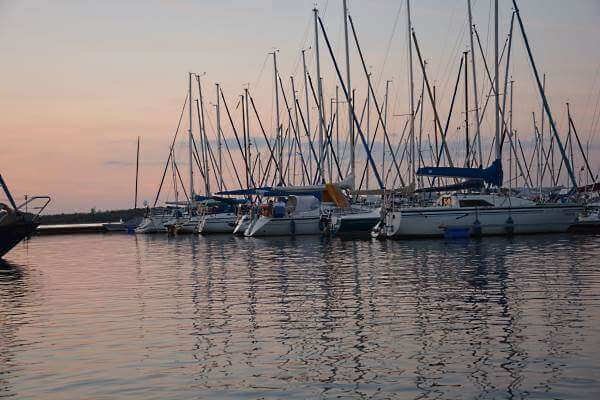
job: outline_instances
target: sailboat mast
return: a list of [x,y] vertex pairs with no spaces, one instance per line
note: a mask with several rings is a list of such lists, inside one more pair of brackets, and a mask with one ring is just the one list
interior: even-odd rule
[[245,173],[246,181],[246,188],[249,189],[250,187],[250,181],[251,161],[248,154],[247,138],[246,127],[246,117],[245,98],[243,94],[240,97],[240,101],[242,116],[242,126],[243,148],[242,152],[245,160],[246,169]]
[[501,160],[500,126],[499,117],[499,48],[498,43],[499,37],[498,4],[498,0],[494,0],[494,69],[495,73],[494,77],[495,105],[495,154],[496,160]]
[[188,95],[189,103],[188,101],[189,119],[189,125],[188,132],[189,136],[188,139],[189,171],[189,185],[190,201],[193,201],[194,197],[194,190],[193,167],[193,147],[192,124],[192,74],[190,71],[188,74]]
[[320,65],[319,45],[318,22],[318,8],[313,9],[314,14],[315,44],[315,53],[316,61],[318,96],[318,102],[319,122],[318,126],[319,130],[318,139],[318,144],[319,148],[318,155],[319,158],[318,163],[319,181],[325,183],[325,177],[323,167],[323,125],[324,123],[323,98]]
[[200,111],[201,131],[200,130],[201,138],[201,146],[202,158],[204,166],[205,195],[209,197],[211,193],[210,186],[210,173],[209,166],[208,143],[208,139],[206,133],[206,128],[204,107],[204,103],[202,91],[201,80],[200,81],[201,75],[196,74],[197,84],[198,84],[199,100]]
[[464,62],[465,69],[464,70],[464,90],[465,88],[464,94],[465,100],[464,98],[465,104],[465,140],[466,144],[465,163],[465,167],[470,167],[470,149],[469,126],[469,108],[468,85],[468,59],[467,61],[468,56],[468,52],[466,50],[464,54],[465,61]]
[[[371,149],[370,126],[370,90],[367,90],[367,94],[366,115],[366,140],[369,147]],[[367,190],[370,188],[369,182],[370,168],[368,162],[366,166],[365,186]],[[370,81],[371,77],[371,71],[368,74],[367,80]]]
[[514,9],[516,14],[520,29],[528,56],[536,81],[539,92],[543,102],[544,109],[547,114],[551,130],[564,162],[571,182],[575,189],[577,186],[577,182],[571,165],[566,154],[565,149],[558,133],[554,119],[553,119],[549,104],[545,94],[545,90],[543,89],[542,84],[527,36],[524,29],[523,23],[516,0],[512,0]]
[[249,102],[249,91],[247,87],[244,90],[244,101],[243,106],[245,106],[245,126],[246,138],[245,140],[247,157],[249,165],[249,181],[254,181],[253,176],[252,156],[251,141],[250,125]]
[[[310,120],[310,107],[308,104],[308,72],[306,69],[306,50],[302,49],[302,67],[304,74],[304,101],[306,108],[306,124],[307,130],[306,134],[308,135],[309,145],[311,141]],[[308,151],[308,170],[309,176],[313,176],[312,163],[312,152]]]
[[217,97],[216,108],[216,114],[217,136],[218,158],[217,164],[218,163],[219,172],[218,179],[218,183],[219,191],[223,191],[223,180],[222,157],[222,149],[221,130],[220,107],[220,95],[219,97],[220,90],[219,83],[216,83],[216,93]]
[[[293,76],[290,76],[290,80],[293,98],[294,106],[294,119],[295,133],[294,131],[295,138],[294,145],[296,150],[294,152],[294,160],[293,164],[294,168],[293,175],[294,182],[291,183],[295,185],[296,173],[296,169],[297,157],[298,153],[302,151],[301,144],[302,143],[300,133],[299,135],[300,130],[297,100],[297,95]],[[304,174],[302,174],[302,183],[304,186]]]
[[284,184],[283,171],[283,143],[280,126],[279,94],[278,72],[277,65],[277,60],[276,56],[277,50],[274,50],[273,53],[274,75],[275,95],[276,119],[276,135],[278,166],[279,184],[282,185]]
[[139,164],[140,144],[140,138],[138,135],[137,141],[136,162],[136,169],[135,186],[134,207],[134,209],[137,209],[138,197],[138,186],[139,168]]
[[[354,126],[351,109],[352,105],[352,101],[347,104],[348,118],[348,130],[350,146],[350,172],[351,180],[350,184],[352,189],[355,189],[355,143]],[[346,64],[346,84],[348,92],[352,90],[351,82],[350,67],[349,42],[348,35],[348,15],[347,0],[343,0],[344,31]],[[338,100],[337,97],[337,88],[336,91],[336,105]],[[338,117],[335,121],[339,121]],[[339,138],[338,140],[338,147],[339,145]],[[339,155],[339,148],[338,153]]]
[[[383,118],[385,127],[389,126],[388,125],[387,121],[388,113],[388,102],[389,88],[390,80],[386,80],[385,93],[384,102],[385,100],[384,109],[384,116]],[[385,141],[382,147],[382,173],[385,174],[385,155],[386,152]],[[385,187],[385,175],[383,177],[384,185]]]
[[479,106],[478,97],[477,80],[477,76],[475,56],[474,46],[473,31],[473,25],[471,5],[471,0],[468,0],[468,14],[469,24],[470,38],[471,60],[471,66],[473,78],[472,77],[474,99],[476,128],[477,148],[479,159],[479,166],[483,166],[483,157],[481,141],[480,123]]
[[[415,184],[416,178],[415,158],[414,115],[415,114],[414,107],[414,89],[413,66],[413,59],[411,33],[412,29],[410,5],[410,0],[407,0],[407,32],[409,63],[409,82],[410,114],[410,133],[409,137],[410,141],[410,159],[411,163],[410,168],[410,180],[411,184]],[[386,111],[387,109],[387,99],[386,101]]]
[[[307,71],[305,54],[305,50],[303,49],[301,50],[303,67],[304,87],[304,95],[305,99],[306,119],[307,133],[310,143],[311,137],[310,110],[309,106],[308,85],[308,78]],[[309,176],[311,177],[313,176],[312,163],[312,152],[309,152],[308,157],[309,155],[308,167],[309,165]]]

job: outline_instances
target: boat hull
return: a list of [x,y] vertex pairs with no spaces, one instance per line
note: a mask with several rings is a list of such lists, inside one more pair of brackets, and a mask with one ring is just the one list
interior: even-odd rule
[[188,218],[177,226],[177,233],[182,234],[195,234],[199,232],[199,218],[195,216],[194,217]]
[[394,212],[388,212],[384,219],[386,236],[394,238],[430,237],[443,237],[447,231],[468,228],[470,236],[507,235],[518,234],[553,233],[566,232],[575,222],[581,207],[574,205],[543,205],[509,208],[450,208],[439,207],[423,208],[410,208]]
[[249,215],[243,215],[237,222],[237,223],[233,231],[233,235],[243,236],[250,225],[251,224],[251,220]]
[[135,230],[135,233],[141,234],[145,234],[162,233],[166,232],[166,228],[163,222],[152,218],[145,218]]
[[381,219],[380,210],[375,211],[355,213],[342,215],[332,216],[331,219],[331,225],[332,233],[337,236],[369,236],[374,227]]
[[204,234],[233,233],[235,227],[236,219],[236,215],[232,213],[221,214],[205,215],[200,221],[198,228],[200,234]]
[[26,220],[21,221],[16,221],[6,225],[0,225],[0,258],[1,258],[25,238],[30,236],[34,232],[39,223]]
[[245,236],[251,237],[270,236],[284,236],[307,235],[320,235],[322,231],[320,216],[289,218],[276,218],[262,216],[252,222],[245,232]]

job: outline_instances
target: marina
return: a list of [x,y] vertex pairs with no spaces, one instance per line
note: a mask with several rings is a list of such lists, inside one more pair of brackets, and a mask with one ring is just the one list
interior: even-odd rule
[[[592,0],[578,0],[568,7],[557,0],[424,1],[281,1],[275,2],[213,2],[103,3],[7,4],[0,46],[6,49],[9,80],[0,97],[7,121],[1,121],[0,174],[0,398],[53,399],[296,399],[329,398],[392,399],[596,399],[600,393],[600,54],[592,39],[600,35],[600,6]],[[41,58],[52,79],[30,70]]]

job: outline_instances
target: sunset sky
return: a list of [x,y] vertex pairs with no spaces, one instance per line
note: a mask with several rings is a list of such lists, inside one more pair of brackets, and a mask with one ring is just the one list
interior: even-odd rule
[[[132,207],[136,137],[142,138],[140,202],[153,199],[186,93],[188,71],[204,73],[207,108],[215,99],[214,82],[220,82],[232,108],[248,83],[270,133],[274,130],[272,60],[267,53],[279,48],[280,75],[287,85],[292,74],[301,83],[300,50],[313,44],[312,0],[94,1],[60,1],[0,0],[0,172],[19,199],[25,194],[50,194],[53,198],[51,212]],[[570,101],[580,135],[597,147],[600,139],[594,127],[600,92],[600,2],[596,0],[521,0],[519,5],[539,69],[547,74],[549,99],[562,132],[566,125],[564,103]],[[405,2],[400,0],[352,1],[348,4],[379,94],[383,94],[386,79],[391,81],[390,115],[408,112]],[[461,53],[468,48],[466,1],[421,0],[411,2],[414,27],[432,79],[439,86],[442,114],[445,119]],[[531,112],[539,113],[539,103],[519,31],[515,30],[511,75],[515,82],[515,124],[524,136],[532,131]],[[342,0],[318,1],[318,5],[339,59],[343,62]],[[490,0],[473,0],[474,18],[485,48],[492,52]],[[328,99],[333,95],[337,82],[323,41],[321,51],[323,77]],[[352,50],[352,71],[358,98],[364,98],[366,85],[356,51]],[[512,10],[511,1],[500,0],[502,44],[506,36]],[[307,51],[310,73],[314,74],[314,52]],[[390,123],[391,131],[401,129],[401,117]],[[494,130],[486,124],[484,135],[490,138]],[[600,167],[600,158],[594,155],[593,164],[596,170]],[[184,151],[181,147],[181,165],[185,165]],[[458,106],[456,124],[462,119]],[[421,75],[415,74],[420,89]]]

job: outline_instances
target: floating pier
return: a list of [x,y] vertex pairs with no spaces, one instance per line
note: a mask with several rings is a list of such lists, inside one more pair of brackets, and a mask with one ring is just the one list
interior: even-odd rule
[[34,234],[37,235],[46,235],[69,234],[94,233],[103,233],[107,231],[103,223],[90,223],[86,224],[68,224],[46,225],[39,225]]

